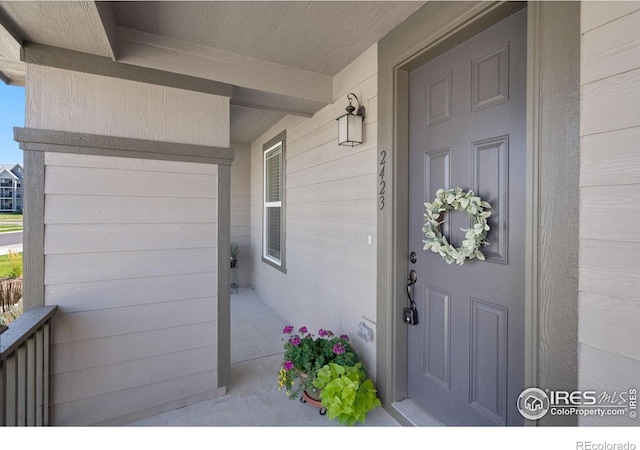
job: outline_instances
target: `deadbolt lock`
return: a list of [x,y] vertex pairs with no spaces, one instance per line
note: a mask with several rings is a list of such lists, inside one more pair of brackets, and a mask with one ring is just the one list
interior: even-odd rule
[[404,309],[404,322],[409,325],[417,325],[418,323],[418,312],[416,308],[414,307],[407,307],[405,308]]

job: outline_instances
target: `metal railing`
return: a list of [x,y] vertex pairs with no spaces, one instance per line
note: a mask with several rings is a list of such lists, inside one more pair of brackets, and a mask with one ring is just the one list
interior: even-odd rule
[[0,335],[0,426],[49,426],[49,409],[51,366],[50,336],[51,330],[51,320],[58,306],[41,306],[29,310],[9,325],[9,329]]

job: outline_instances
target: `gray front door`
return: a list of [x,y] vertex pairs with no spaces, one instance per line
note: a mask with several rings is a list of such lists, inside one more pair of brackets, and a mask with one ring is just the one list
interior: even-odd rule
[[[524,388],[525,210],[526,22],[526,9],[522,9],[410,73],[410,250],[417,254],[416,263],[409,263],[409,269],[417,271],[417,282],[412,288],[418,311],[418,325],[408,326],[408,389],[409,397],[447,425],[521,425],[523,421],[516,408],[517,397]],[[447,264],[439,254],[423,250],[424,203],[433,201],[437,190],[457,187],[473,191],[492,205],[488,238],[490,245],[483,250],[487,260],[467,260],[463,265]],[[443,233],[456,247],[465,238],[461,228],[469,228],[470,222],[463,212],[453,212],[444,216]]]

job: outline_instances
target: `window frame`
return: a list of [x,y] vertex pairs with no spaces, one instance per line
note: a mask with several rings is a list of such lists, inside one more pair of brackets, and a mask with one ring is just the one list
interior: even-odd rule
[[[285,246],[286,227],[285,223],[286,211],[286,131],[283,131],[263,145],[262,164],[263,162],[262,173],[263,182],[262,185],[263,192],[262,197],[262,261],[282,272],[286,274],[286,261]],[[279,147],[281,147],[280,176],[280,202],[267,202],[267,155]],[[268,228],[268,209],[275,207],[280,207],[280,260],[268,254],[269,243]]]

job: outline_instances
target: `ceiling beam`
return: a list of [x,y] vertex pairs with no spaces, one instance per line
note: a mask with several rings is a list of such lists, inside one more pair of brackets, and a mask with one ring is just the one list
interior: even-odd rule
[[69,70],[79,72],[164,86],[209,94],[231,97],[233,93],[233,86],[211,80],[149,68],[137,66],[116,62],[107,57],[84,53],[35,43],[25,42],[23,50],[23,61],[28,64],[32,64]]
[[111,4],[103,1],[92,2],[92,6],[94,7],[102,25],[102,29],[98,30],[101,34],[103,33],[108,46],[107,52],[113,61],[116,61],[117,57],[116,46],[116,18]]
[[257,91],[279,95],[321,105],[330,104],[333,100],[333,81],[332,77],[237,54],[123,27],[117,27],[118,62],[141,66],[208,79],[214,80]]
[[22,40],[10,25],[8,19],[6,19],[0,9],[0,59],[7,59],[13,61],[20,61],[20,49],[22,46]]
[[12,1],[0,2],[0,8],[5,17],[9,19],[20,36],[22,41],[36,42],[62,48],[108,57],[112,57],[113,52],[107,36],[109,27],[113,28],[115,24],[109,22],[107,9],[97,5],[94,1],[82,0],[80,1]]
[[238,107],[272,112],[287,115],[292,115],[301,117],[310,118],[318,111],[327,105],[324,103],[297,98],[280,94],[276,94],[238,86],[234,86],[231,104]]
[[0,74],[2,74],[2,82],[9,85],[21,86],[25,85],[26,68],[26,64],[21,61],[16,61],[4,59],[0,59]]
[[11,24],[11,22],[4,14],[0,8],[0,81],[8,85],[15,85],[23,84],[26,70],[24,64],[20,60],[22,44],[22,39]]
[[279,113],[286,115],[292,115],[302,117],[309,118],[313,117],[313,114],[289,109],[285,109],[264,105],[248,103],[237,101],[232,98],[229,105],[244,108],[253,109]]

